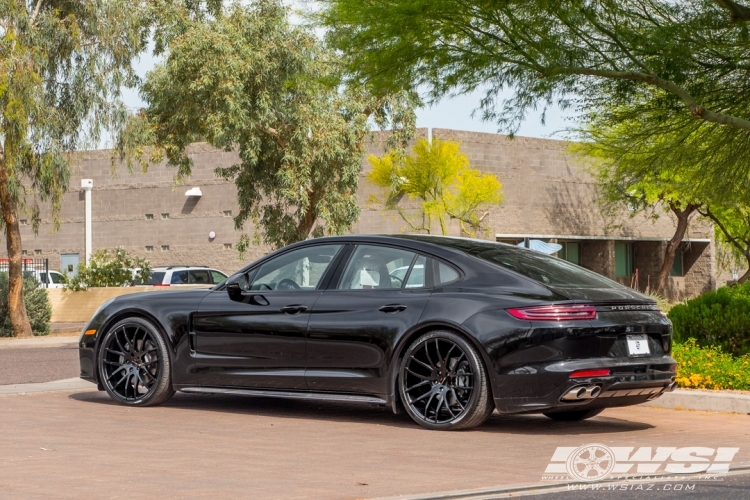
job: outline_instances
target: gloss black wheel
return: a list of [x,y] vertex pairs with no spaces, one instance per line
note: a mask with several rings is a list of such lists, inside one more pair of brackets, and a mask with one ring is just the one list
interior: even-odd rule
[[399,386],[401,399],[407,412],[414,420],[425,428],[439,430],[454,430],[470,428],[482,424],[492,412],[494,407],[483,362],[473,346],[458,335],[448,331],[435,331],[422,336],[409,347],[402,361],[399,376]]
[[579,421],[594,417],[604,411],[603,407],[598,409],[578,410],[558,412],[554,412],[544,413],[544,415],[553,420],[558,421]]
[[165,342],[160,334],[151,323],[140,318],[129,318],[116,323],[106,334],[101,344],[98,363],[100,379],[108,394],[119,402],[130,405],[148,406],[162,403],[174,394],[171,384],[170,362]]

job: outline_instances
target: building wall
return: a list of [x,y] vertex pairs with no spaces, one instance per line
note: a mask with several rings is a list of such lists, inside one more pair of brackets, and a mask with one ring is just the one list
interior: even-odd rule
[[[163,164],[150,166],[146,173],[130,173],[120,164],[114,176],[108,151],[84,152],[73,164],[69,190],[64,200],[59,231],[53,234],[49,213],[43,210],[39,235],[34,235],[29,224],[22,226],[24,248],[29,256],[50,258],[50,268],[59,269],[61,253],[78,253],[84,261],[84,195],[79,189],[81,178],[93,178],[93,245],[95,250],[123,246],[132,253],[148,258],[154,266],[174,264],[208,265],[231,273],[270,250],[267,246],[252,247],[243,261],[239,259],[235,246],[242,232],[253,234],[253,227],[248,223],[243,231],[235,231],[233,218],[238,212],[235,184],[216,177],[213,171],[218,167],[229,167],[240,160],[235,153],[218,151],[205,144],[194,144],[188,151],[194,163],[192,175],[183,186],[174,183],[175,170]],[[512,140],[502,135],[438,129],[432,129],[433,137],[446,140],[458,140],[473,166],[496,175],[503,184],[504,202],[489,210],[486,239],[494,239],[497,234],[547,235],[612,238],[608,240],[583,240],[581,247],[581,263],[611,278],[614,272],[614,238],[670,238],[674,229],[674,221],[668,213],[654,220],[624,212],[617,220],[608,219],[597,204],[595,186],[582,163],[566,151],[567,144],[563,141],[518,137]],[[362,210],[360,218],[351,231],[355,233],[400,233],[410,231],[395,211],[386,212],[373,199],[382,193],[365,179],[372,166],[365,157],[358,193]],[[682,288],[686,294],[712,287],[713,245],[707,245],[695,258]],[[694,220],[687,235],[692,238],[712,238],[712,227]],[[652,249],[642,244],[643,271],[651,273],[659,242],[655,242]],[[383,155],[383,135],[376,134],[368,154]],[[201,198],[187,198],[184,191],[199,186],[204,194]],[[449,234],[460,235],[459,225],[453,220],[449,226]],[[404,199],[400,205],[408,212],[413,205]],[[419,129],[417,137],[427,137],[427,129]],[[208,239],[212,230],[217,237]]]

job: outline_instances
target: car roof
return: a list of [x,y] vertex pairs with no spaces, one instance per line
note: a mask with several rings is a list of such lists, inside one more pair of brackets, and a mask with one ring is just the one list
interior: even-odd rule
[[191,269],[202,270],[206,269],[211,270],[217,270],[207,266],[159,266],[152,268],[152,271],[180,270]]

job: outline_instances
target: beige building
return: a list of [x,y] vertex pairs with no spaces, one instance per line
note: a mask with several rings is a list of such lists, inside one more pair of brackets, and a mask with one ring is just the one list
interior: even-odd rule
[[[72,170],[70,189],[63,203],[61,230],[52,234],[50,221],[43,216],[38,236],[32,233],[30,221],[22,218],[24,251],[29,257],[49,259],[51,269],[67,269],[85,260],[84,241],[84,193],[80,189],[82,179],[93,179],[92,204],[93,250],[123,246],[131,252],[148,258],[155,265],[206,265],[231,273],[269,250],[255,246],[241,262],[235,248],[240,233],[234,230],[233,218],[238,210],[235,185],[214,176],[214,168],[231,165],[239,160],[235,154],[218,151],[204,144],[191,146],[190,155],[194,162],[193,175],[183,187],[174,185],[174,170],[163,165],[151,166],[146,174],[129,174],[123,166],[113,177],[109,151],[86,152]],[[520,137],[511,140],[502,135],[439,129],[431,129],[432,137],[447,140],[458,140],[474,167],[495,174],[503,184],[504,202],[491,210],[487,220],[490,237],[506,242],[520,242],[525,237],[560,243],[564,247],[559,256],[634,287],[637,271],[639,288],[643,289],[654,280],[660,266],[664,246],[674,232],[674,219],[666,213],[656,221],[624,213],[621,219],[614,221],[604,216],[596,202],[595,186],[583,167],[568,154],[562,141]],[[669,295],[674,298],[696,295],[716,287],[717,275],[712,227],[694,219],[691,223],[669,281]],[[363,214],[352,230],[356,233],[398,233],[406,231],[406,224],[394,213],[387,213],[365,202],[375,190],[365,177],[370,165],[364,160],[359,191]],[[186,196],[186,191],[198,187],[202,196]],[[383,154],[379,146],[371,145],[371,154]],[[419,129],[418,136],[427,137],[428,129]],[[458,225],[451,225],[452,234],[459,235]]]

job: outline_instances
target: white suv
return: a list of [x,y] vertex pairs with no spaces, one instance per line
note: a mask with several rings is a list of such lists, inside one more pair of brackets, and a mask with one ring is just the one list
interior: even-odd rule
[[214,286],[227,278],[226,274],[215,269],[198,266],[170,266],[166,267],[153,267],[150,279],[143,285],[164,286],[199,285]]

